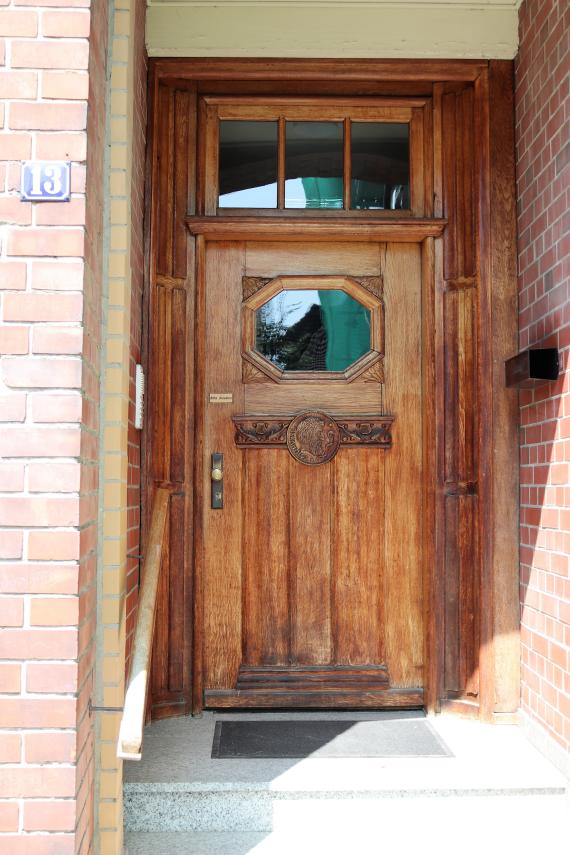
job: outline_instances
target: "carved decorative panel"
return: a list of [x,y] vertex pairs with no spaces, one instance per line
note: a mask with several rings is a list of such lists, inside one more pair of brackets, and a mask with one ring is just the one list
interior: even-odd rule
[[245,358],[242,359],[242,379],[244,383],[265,383],[269,382],[270,378],[249,361]]
[[287,429],[287,447],[291,455],[300,462],[307,465],[316,465],[330,461],[336,454],[340,445],[340,431],[336,422],[330,416],[317,411],[298,414],[290,423]]
[[356,277],[352,276],[350,278],[365,288],[381,301],[383,297],[383,278],[379,276]]
[[340,447],[375,447],[387,449],[392,445],[391,429],[395,418],[393,415],[339,416],[334,417],[318,411],[306,411],[292,416],[233,416],[236,445],[241,448],[287,448],[294,458],[303,463],[311,465],[327,462],[335,456]]
[[287,429],[290,421],[277,418],[264,418],[254,419],[246,417],[234,417],[235,433],[235,442],[238,447],[263,447],[270,446],[285,447],[287,440]]
[[255,277],[250,277],[244,276],[242,279],[242,292],[244,301],[247,300],[270,282],[271,278]]
[[379,418],[362,418],[342,419],[340,416],[337,421],[340,431],[342,445],[360,446],[367,445],[376,445],[382,447],[390,447],[392,442],[391,431],[391,427],[394,416],[386,416]]
[[360,380],[366,382],[375,382],[384,383],[385,379],[384,374],[383,356],[381,359],[377,360],[367,369],[360,375]]

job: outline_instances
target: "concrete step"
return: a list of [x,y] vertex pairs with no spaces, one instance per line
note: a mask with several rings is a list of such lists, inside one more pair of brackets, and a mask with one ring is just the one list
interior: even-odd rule
[[470,826],[474,822],[488,824],[505,821],[508,816],[521,818],[527,815],[547,814],[555,816],[566,811],[566,830],[570,819],[567,798],[558,790],[542,790],[532,793],[466,791],[461,794],[445,790],[428,794],[389,791],[333,793],[326,791],[269,792],[266,788],[235,788],[231,790],[172,790],[129,792],[125,799],[125,828],[129,831],[225,831],[286,832],[292,829],[320,827],[325,832],[342,832],[348,827],[374,832],[379,826],[396,825],[413,833],[408,827],[413,817],[413,824],[429,822],[437,827],[448,826],[450,817],[459,830]]
[[374,824],[363,829],[356,817],[342,814],[346,824],[332,831],[320,816],[307,812],[302,823],[291,823],[283,816],[277,818],[278,829],[271,831],[128,832],[125,837],[125,855],[247,855],[344,855],[348,853],[385,853],[396,852],[411,855],[416,852],[437,853],[441,855],[482,855],[504,855],[513,851],[517,855],[563,852],[568,839],[569,807],[566,795],[522,796],[466,797],[451,800],[434,798],[393,800],[391,804],[378,805]]
[[[481,834],[489,836],[486,852],[492,854],[506,827],[505,845],[510,852],[515,827],[522,827],[517,853],[526,852],[536,829],[535,851],[550,851],[544,843],[544,835],[566,835],[570,817],[566,779],[528,743],[519,728],[511,726],[487,726],[441,716],[429,721],[452,752],[450,757],[364,758],[310,758],[299,760],[212,760],[210,756],[215,722],[226,715],[206,714],[200,720],[180,719],[153,724],[146,734],[142,762],[125,766],[124,807],[129,855],[152,851],[156,855],[169,833],[175,833],[177,845],[163,851],[180,852],[260,853],[345,852],[347,828],[351,840],[359,836],[359,851],[380,851],[369,842],[407,840],[406,852],[431,840],[441,853],[441,837],[462,842],[462,855],[471,834],[481,848]],[[311,849],[306,842],[316,834],[326,845]]]

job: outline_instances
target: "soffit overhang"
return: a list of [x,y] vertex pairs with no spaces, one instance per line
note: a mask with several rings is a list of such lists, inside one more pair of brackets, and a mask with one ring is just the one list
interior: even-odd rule
[[513,59],[518,49],[518,0],[454,0],[439,2],[432,0],[314,0],[156,0],[148,0],[146,34],[149,55],[155,57],[193,57],[408,58]]

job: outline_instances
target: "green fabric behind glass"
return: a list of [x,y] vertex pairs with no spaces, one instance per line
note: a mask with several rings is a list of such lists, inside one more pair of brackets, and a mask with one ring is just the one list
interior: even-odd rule
[[366,353],[370,348],[370,312],[349,295],[342,291],[330,290],[320,290],[319,295],[323,323],[327,336],[326,369],[332,371],[342,371]]

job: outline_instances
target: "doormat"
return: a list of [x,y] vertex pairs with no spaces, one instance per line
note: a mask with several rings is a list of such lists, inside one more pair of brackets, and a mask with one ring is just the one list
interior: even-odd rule
[[337,758],[424,757],[452,757],[452,753],[431,725],[425,720],[404,718],[400,719],[359,720],[237,720],[216,722],[211,757],[217,759],[266,759]]

